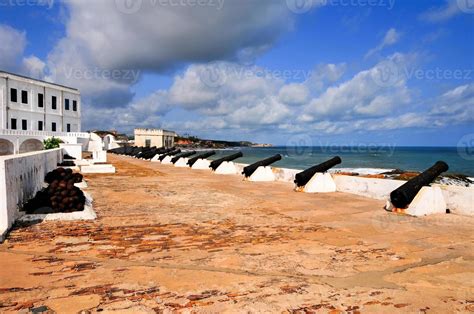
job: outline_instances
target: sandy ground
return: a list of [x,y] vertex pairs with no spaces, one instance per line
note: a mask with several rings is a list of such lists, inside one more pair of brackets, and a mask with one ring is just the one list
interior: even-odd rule
[[90,175],[86,177],[99,219],[95,221],[69,222],[43,222],[26,226],[16,226],[4,243],[0,245],[0,312],[26,312],[33,309],[64,313],[117,311],[134,313],[175,312],[328,313],[388,313],[392,312],[427,313],[474,312],[473,218],[450,215],[438,215],[422,218],[415,218],[386,213],[382,208],[383,202],[341,193],[318,195],[293,192],[290,183],[245,183],[240,176],[218,176],[205,171],[176,168],[109,154],[109,159],[118,168],[115,175]]

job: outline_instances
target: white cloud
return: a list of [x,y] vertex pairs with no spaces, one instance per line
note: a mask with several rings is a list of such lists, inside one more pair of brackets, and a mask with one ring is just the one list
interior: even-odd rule
[[279,94],[279,99],[282,103],[293,106],[301,105],[305,104],[308,99],[309,95],[309,91],[307,87],[302,84],[293,83],[284,86],[280,89]]
[[20,61],[24,51],[26,44],[26,33],[17,30],[7,25],[0,24],[0,68],[9,71],[16,71],[18,68],[18,64]]
[[[404,76],[394,76],[389,85],[383,84],[378,80],[380,72],[386,71],[384,67],[385,63],[381,62],[369,70],[365,70],[358,73],[351,79],[336,86],[331,86],[318,97],[311,100],[305,109],[304,114],[301,119],[303,121],[313,121],[320,118],[329,117],[336,120],[353,119],[357,117],[372,117],[383,116],[393,112],[397,108],[410,103],[410,94]],[[401,68],[406,65],[406,58],[400,54],[395,54],[386,60],[392,64]]]
[[384,49],[385,47],[390,46],[398,42],[400,38],[400,33],[394,28],[390,28],[386,33],[382,41],[374,48],[368,51],[366,55],[365,54],[365,58],[367,58],[380,51]]
[[465,1],[466,6],[469,0],[459,0],[461,1],[453,0],[446,0],[446,2],[443,6],[439,7],[434,7],[427,11],[422,13],[420,16],[421,19],[426,21],[435,23],[445,21],[455,16],[461,12],[459,5],[462,1]]
[[37,57],[32,55],[23,59],[22,64],[23,71],[27,76],[40,79],[44,78],[46,68],[46,64],[40,59]]
[[[256,1],[248,0],[224,2],[222,8],[213,6],[166,5],[163,1],[138,1],[126,3],[138,5],[130,7],[125,6],[125,0],[113,0],[93,1],[71,0],[64,3],[69,13],[66,29],[67,36],[60,41],[48,57],[47,64],[55,81],[80,88],[85,96],[97,105],[108,106],[124,106],[133,96],[129,87],[137,82],[124,77],[112,78],[97,76],[87,79],[80,75],[67,75],[72,71],[86,72],[93,71],[102,73],[111,70],[151,72],[163,72],[174,69],[188,62],[207,62],[215,60],[240,60],[250,62],[258,55],[270,48],[279,35],[292,27],[292,17],[285,5],[279,1]],[[203,98],[207,95],[196,95]]]

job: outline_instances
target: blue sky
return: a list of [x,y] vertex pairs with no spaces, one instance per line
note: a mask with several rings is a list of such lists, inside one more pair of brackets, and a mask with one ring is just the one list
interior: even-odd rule
[[192,0],[106,0],[102,1],[0,0],[0,68],[80,88],[83,98],[83,129],[114,129],[129,133],[136,127],[162,127],[206,138],[266,142],[281,145],[296,141],[316,146],[323,143],[439,146],[456,146],[462,137],[474,133],[474,4],[471,0],[429,1],[373,0],[203,0],[199,6]]

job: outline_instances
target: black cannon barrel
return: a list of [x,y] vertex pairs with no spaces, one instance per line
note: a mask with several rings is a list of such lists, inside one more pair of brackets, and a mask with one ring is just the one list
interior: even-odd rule
[[303,171],[295,175],[295,179],[294,181],[295,183],[298,187],[305,186],[310,180],[314,175],[314,174],[319,172],[323,173],[334,167],[336,165],[340,164],[342,161],[340,157],[336,155],[336,157],[314,166]]
[[188,164],[191,168],[197,160],[201,159],[205,159],[216,154],[216,152],[214,151],[210,151],[196,156],[188,160]]
[[408,207],[408,205],[412,202],[416,195],[420,190],[424,186],[429,186],[434,180],[437,177],[442,173],[448,170],[449,166],[443,161],[437,161],[434,165],[417,176],[411,179],[401,186],[395,190],[391,192],[390,197],[392,204],[397,208],[403,209]]
[[180,151],[182,150],[178,149],[161,155],[159,158],[160,161],[163,161],[165,157],[169,156],[173,156],[182,152]]
[[171,162],[174,164],[175,163],[181,158],[183,158],[188,157],[195,154],[196,152],[194,151],[191,151],[187,152],[181,153],[172,158]]
[[210,167],[211,168],[214,170],[215,170],[224,162],[229,162],[241,157],[243,157],[243,153],[241,152],[239,152],[234,154],[215,160],[211,162]]
[[245,176],[245,177],[249,177],[261,166],[267,166],[273,164],[273,163],[282,159],[282,157],[280,154],[276,154],[278,155],[275,155],[266,159],[259,161],[244,168],[242,174],[246,175]]

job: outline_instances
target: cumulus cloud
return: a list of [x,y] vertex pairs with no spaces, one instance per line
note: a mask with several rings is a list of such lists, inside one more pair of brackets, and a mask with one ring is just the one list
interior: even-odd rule
[[307,122],[322,118],[329,117],[340,120],[349,119],[353,119],[357,117],[374,117],[387,115],[389,113],[393,113],[394,109],[410,102],[410,93],[406,83],[406,78],[401,75],[391,77],[389,82],[380,80],[380,74],[386,71],[386,62],[390,62],[389,64],[400,68],[406,66],[406,57],[400,54],[395,54],[383,62],[379,63],[371,69],[362,71],[358,73],[351,79],[336,86],[331,86],[318,97],[311,100],[304,110],[304,114],[299,120]]
[[392,45],[398,42],[401,35],[400,34],[395,28],[390,28],[386,33],[382,41],[374,48],[368,51],[366,55],[365,54],[365,58],[367,58],[373,55],[378,52],[382,51],[385,47]]
[[[234,60],[251,63],[255,57],[268,49],[283,32],[291,28],[291,16],[283,3],[270,1],[224,1],[220,7],[204,5],[172,5],[162,1],[137,1],[115,0],[93,1],[72,0],[64,3],[70,15],[66,25],[67,34],[49,55],[47,64],[52,74],[50,78],[61,83],[78,87],[98,106],[124,106],[133,96],[129,87],[137,82],[137,78],[124,75],[112,77],[103,74],[109,71],[134,72],[139,73],[138,78],[145,72],[156,72],[163,73],[181,66],[186,63],[203,63],[215,60]],[[83,74],[89,72],[99,73],[90,77]],[[70,75],[73,71],[78,75]]]
[[26,44],[26,33],[15,29],[7,25],[0,24],[0,68],[9,71],[14,71],[18,70],[18,66],[24,51]]

